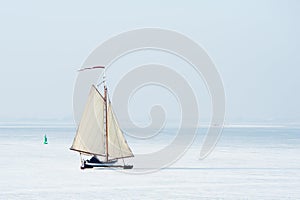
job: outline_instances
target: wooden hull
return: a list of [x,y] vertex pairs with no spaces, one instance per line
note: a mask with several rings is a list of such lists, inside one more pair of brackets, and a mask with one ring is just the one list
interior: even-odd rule
[[106,162],[96,163],[84,162],[82,166],[81,165],[81,169],[92,168],[115,168],[132,169],[133,167],[133,165],[119,165],[114,163],[116,162],[112,162],[104,163]]

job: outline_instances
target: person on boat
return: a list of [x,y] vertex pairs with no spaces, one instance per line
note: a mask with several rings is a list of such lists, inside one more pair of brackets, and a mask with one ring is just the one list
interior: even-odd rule
[[88,162],[93,163],[101,163],[101,162],[96,156],[95,154]]

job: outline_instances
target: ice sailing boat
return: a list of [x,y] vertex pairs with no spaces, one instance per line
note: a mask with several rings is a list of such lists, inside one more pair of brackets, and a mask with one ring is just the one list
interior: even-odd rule
[[[80,153],[81,161],[81,169],[97,167],[121,167],[125,169],[132,169],[134,165],[125,165],[124,158],[132,157],[134,156],[120,128],[113,112],[111,103],[109,99],[106,85],[104,79],[103,83],[104,87],[104,95],[103,97],[95,85],[92,85],[90,91],[85,108],[72,145],[70,149]],[[83,159],[83,155],[92,157],[89,159]],[[118,160],[123,160],[122,164],[118,164]]]

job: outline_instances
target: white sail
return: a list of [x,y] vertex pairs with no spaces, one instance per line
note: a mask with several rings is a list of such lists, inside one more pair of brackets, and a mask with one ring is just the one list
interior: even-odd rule
[[99,92],[94,85],[91,88],[85,108],[78,128],[77,133],[74,139],[71,149],[72,150],[95,155],[100,155],[105,156],[105,137],[104,120],[105,102],[103,98]]
[[108,116],[108,151],[109,159],[132,157],[134,156],[126,141],[122,132],[120,129],[113,112],[111,104],[109,102],[107,114]]

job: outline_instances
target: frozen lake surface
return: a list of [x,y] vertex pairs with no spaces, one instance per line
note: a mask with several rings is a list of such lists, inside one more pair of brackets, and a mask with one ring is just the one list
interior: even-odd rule
[[[122,170],[102,169],[95,169],[79,170],[80,162],[78,153],[69,150],[75,133],[74,128],[58,127],[1,127],[0,132],[0,199],[167,199],[296,199],[300,199],[300,128],[241,128],[225,128],[220,140],[212,154],[204,160],[198,160],[204,130],[199,130],[199,135],[191,147],[182,158],[168,168],[152,173],[137,175],[122,173]],[[139,142],[127,139],[134,153],[152,151],[170,142],[169,140],[172,136],[172,130],[168,130],[162,138]],[[43,145],[43,134],[47,134],[49,145]]]

